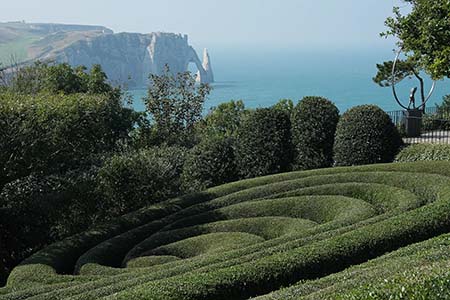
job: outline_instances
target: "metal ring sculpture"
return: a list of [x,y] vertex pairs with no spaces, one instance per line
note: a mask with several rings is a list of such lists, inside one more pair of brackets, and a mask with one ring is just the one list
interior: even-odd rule
[[[397,63],[399,59],[400,55],[403,51],[403,49],[400,49],[397,53],[395,60],[393,64],[392,73],[392,89],[394,97],[398,104],[403,108],[407,110],[409,110],[409,108],[404,105],[403,104],[400,100],[397,94],[396,87],[396,79],[395,74]],[[429,92],[427,97],[426,97],[424,102],[419,106],[415,109],[422,109],[430,99],[432,95],[434,92],[436,85],[436,81],[434,80],[432,84],[432,86]]]

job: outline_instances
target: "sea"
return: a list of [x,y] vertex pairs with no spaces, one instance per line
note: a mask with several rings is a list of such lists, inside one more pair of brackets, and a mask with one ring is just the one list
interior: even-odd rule
[[[394,99],[391,88],[378,86],[372,79],[376,73],[376,64],[388,60],[392,60],[396,57],[394,51],[390,49],[370,49],[356,50],[341,49],[299,50],[285,49],[269,50],[257,49],[231,50],[209,49],[215,80],[212,86],[212,91],[205,102],[204,109],[205,114],[213,107],[231,100],[243,100],[247,108],[269,107],[282,99],[291,99],[296,103],[305,96],[322,96],[332,100],[342,113],[354,106],[365,104],[375,104],[387,111],[402,110]],[[436,82],[436,87],[430,100],[428,106],[434,106],[441,103],[443,95],[450,94],[449,80]],[[407,107],[411,88],[419,86],[418,80],[412,78],[406,79],[397,86],[398,94]],[[129,90],[133,100],[133,105],[136,110],[144,110],[143,98],[147,91],[147,87]],[[424,73],[427,91],[431,88],[432,82]],[[193,64],[189,71],[196,72]],[[416,98],[419,103],[419,95]]]

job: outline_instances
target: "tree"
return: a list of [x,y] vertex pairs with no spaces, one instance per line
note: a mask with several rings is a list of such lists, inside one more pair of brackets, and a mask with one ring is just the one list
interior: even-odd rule
[[53,93],[57,93],[61,92],[65,94],[84,93],[86,92],[86,88],[83,84],[82,78],[76,74],[75,70],[67,63],[55,65],[44,65],[43,72],[43,83],[42,90],[46,92]]
[[114,98],[120,99],[121,95],[121,91],[119,87],[114,87],[108,83],[108,77],[99,64],[95,64],[97,65],[93,65],[88,75],[85,72],[84,67],[81,67],[81,69],[75,69],[78,74],[85,77],[86,83],[85,82],[87,93],[92,94],[105,94],[110,95]]
[[403,0],[407,3],[411,4],[412,8],[411,13],[405,16],[401,12],[399,7],[393,8],[394,16],[387,19],[385,24],[389,29],[381,35],[386,37],[391,36],[398,38],[398,46],[407,54],[407,62],[412,64],[417,68],[422,69],[428,73],[433,79],[441,79],[445,77],[450,77],[450,0]]
[[211,89],[209,85],[205,84],[196,85],[196,77],[189,72],[180,73],[173,75],[167,66],[163,75],[150,75],[150,84],[147,97],[144,100],[147,112],[151,125],[149,138],[151,143],[160,144],[162,143],[187,145],[192,144],[194,129],[194,125],[202,118],[203,105],[206,98],[209,94]]
[[84,94],[62,95],[47,94],[27,95],[12,93],[0,93],[0,187],[6,183],[33,173],[44,174],[59,173],[78,168],[90,162],[93,157],[117,150],[119,142],[129,139],[129,132],[133,129],[135,119],[133,111],[122,106],[105,95],[92,95]]
[[215,107],[211,108],[210,112],[206,116],[201,124],[199,124],[199,129],[203,136],[211,137],[214,136],[227,137],[231,137],[235,136],[244,116],[248,113],[242,100],[234,101],[233,100],[228,102],[222,103]]
[[376,65],[378,70],[377,74],[373,79],[373,81],[382,87],[387,87],[392,86],[393,83],[396,84],[402,81],[407,78],[411,78],[413,75],[419,81],[420,87],[420,96],[423,109],[425,108],[426,97],[425,92],[424,80],[420,74],[423,71],[419,65],[415,62],[410,59],[408,60],[401,60],[397,61],[395,69],[394,78],[392,73],[394,62],[392,61],[388,61],[381,64]]

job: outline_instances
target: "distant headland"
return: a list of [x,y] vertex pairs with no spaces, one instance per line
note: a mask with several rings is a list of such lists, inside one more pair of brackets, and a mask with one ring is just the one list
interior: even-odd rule
[[149,74],[162,74],[167,64],[172,72],[176,73],[187,71],[190,63],[195,64],[198,71],[197,81],[204,83],[212,83],[214,79],[210,58],[205,48],[202,62],[193,47],[188,44],[188,35],[158,32],[145,34],[137,33],[114,33],[111,29],[101,26],[54,24],[40,23],[9,22],[0,24],[0,62],[4,67],[14,63],[24,64],[39,60],[45,62],[68,63],[73,66],[82,65],[89,67],[95,64],[101,64],[109,78],[112,82],[126,83],[130,86],[142,86],[146,84]]

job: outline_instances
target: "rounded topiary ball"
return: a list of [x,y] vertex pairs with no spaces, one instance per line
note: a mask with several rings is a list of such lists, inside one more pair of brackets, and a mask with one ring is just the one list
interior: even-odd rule
[[339,111],[335,105],[329,100],[321,97],[305,97],[298,103],[293,112],[292,121],[292,128],[293,142],[296,154],[294,165],[294,170],[303,170],[330,167],[333,165],[333,149],[336,127],[339,120]]
[[203,190],[209,187],[214,186],[233,181],[238,179],[233,146],[233,140],[230,138],[214,137],[210,137],[203,140],[190,151],[184,164],[182,176],[183,190],[187,192],[194,192]]
[[392,162],[403,143],[399,133],[388,114],[375,105],[361,105],[353,108],[346,112],[341,118],[337,126],[334,149],[335,154],[334,158],[336,166],[345,166]]
[[290,118],[286,111],[274,108],[262,108],[251,112],[243,121],[238,131],[238,137],[236,151],[237,164],[239,173],[242,178],[248,178],[266,175],[290,170],[293,156]]

